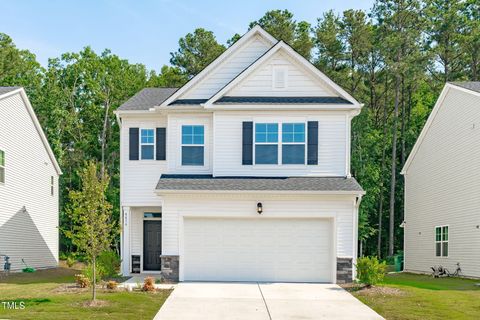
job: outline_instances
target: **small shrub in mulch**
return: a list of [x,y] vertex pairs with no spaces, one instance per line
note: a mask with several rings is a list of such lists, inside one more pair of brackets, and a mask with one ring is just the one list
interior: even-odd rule
[[116,290],[118,286],[118,283],[116,282],[117,281],[111,280],[106,283],[106,288],[110,290]]
[[91,285],[89,278],[83,274],[76,274],[75,277],[75,283],[81,288],[85,288]]
[[143,290],[144,291],[151,292],[155,291],[155,278],[153,277],[147,277],[144,279],[144,283],[142,288]]

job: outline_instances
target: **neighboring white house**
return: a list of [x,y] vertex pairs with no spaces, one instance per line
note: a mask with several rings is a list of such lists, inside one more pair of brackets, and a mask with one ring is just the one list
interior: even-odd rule
[[[21,270],[24,266],[22,258],[29,267],[44,268],[58,266],[58,211],[58,179],[61,171],[25,92],[23,88],[17,87],[0,87],[0,255],[10,256],[11,270]],[[0,270],[4,270],[4,256],[0,256]]]
[[352,118],[360,113],[361,106],[358,102],[285,43],[277,40],[257,26],[248,32],[200,73],[179,89],[171,88],[143,89],[116,111],[121,128],[121,209],[123,274],[157,272],[172,280],[324,282],[343,282],[352,280],[357,253],[358,206],[364,192],[350,173],[350,134]]
[[464,276],[480,277],[480,82],[461,82],[459,83],[447,83],[439,97],[402,171],[405,179],[405,237],[404,241],[405,259],[405,270],[415,272],[430,272],[433,266],[444,266],[452,273],[459,262]]

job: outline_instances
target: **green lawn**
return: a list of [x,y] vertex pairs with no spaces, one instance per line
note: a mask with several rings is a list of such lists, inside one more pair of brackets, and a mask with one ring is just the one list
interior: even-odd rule
[[[0,279],[0,319],[80,319],[152,319],[169,295],[171,291],[165,290],[154,293],[117,291],[98,290],[98,299],[106,302],[106,306],[96,307],[86,307],[82,304],[88,301],[91,295],[90,291],[80,290],[73,288],[73,275],[79,271],[68,269],[58,268],[51,270],[42,270],[29,274],[12,274],[6,279]],[[25,305],[25,310],[4,310],[3,301],[23,301]]]
[[388,293],[377,290],[352,292],[355,296],[387,319],[480,319],[480,287],[474,285],[480,282],[480,280],[474,280],[455,278],[432,278],[432,276],[403,273],[386,275],[385,283],[381,287],[393,288],[398,289],[396,293]]

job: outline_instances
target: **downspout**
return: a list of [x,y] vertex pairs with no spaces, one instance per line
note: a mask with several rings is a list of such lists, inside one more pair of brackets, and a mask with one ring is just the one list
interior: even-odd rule
[[354,246],[355,244],[354,251],[354,255],[352,263],[352,280],[356,279],[356,266],[358,254],[358,242],[359,244],[358,237],[358,230],[359,212],[359,208],[362,200],[363,194],[358,194],[355,201],[354,208],[355,211],[354,216],[355,221],[354,222],[354,227],[355,225],[354,232],[354,240],[355,238]]

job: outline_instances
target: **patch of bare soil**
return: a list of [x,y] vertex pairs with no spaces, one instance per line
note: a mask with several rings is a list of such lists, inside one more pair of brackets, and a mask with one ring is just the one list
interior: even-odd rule
[[99,299],[92,301],[87,301],[82,303],[82,306],[85,307],[94,307],[92,308],[100,307],[104,307],[109,305],[110,304],[108,301],[102,300],[97,300]]
[[340,286],[348,292],[359,294],[357,295],[372,295],[393,296],[401,296],[406,294],[405,292],[399,289],[395,288],[380,286],[366,286],[366,285],[351,283],[353,284],[344,284]]
[[81,288],[77,285],[73,283],[68,283],[70,284],[63,284],[59,286],[52,290],[53,293],[83,293],[91,290],[89,289],[91,288]]

